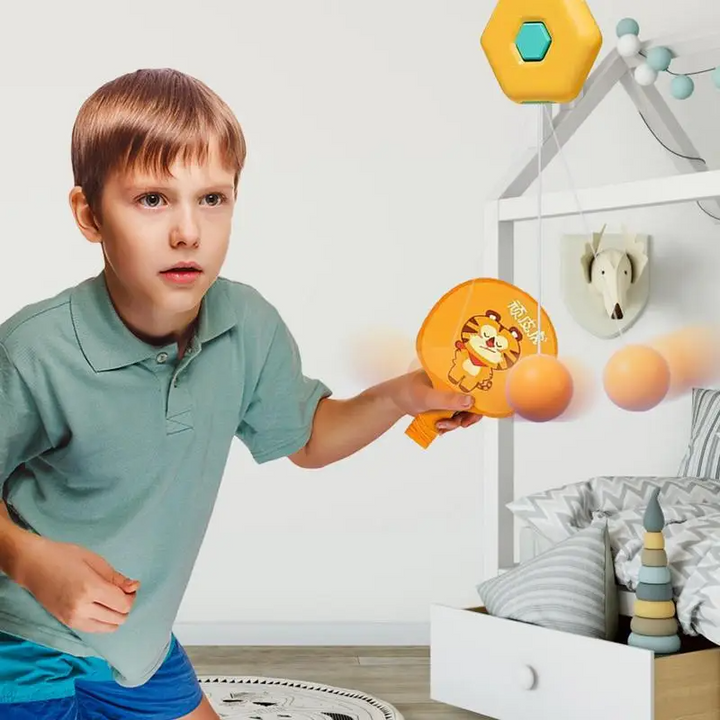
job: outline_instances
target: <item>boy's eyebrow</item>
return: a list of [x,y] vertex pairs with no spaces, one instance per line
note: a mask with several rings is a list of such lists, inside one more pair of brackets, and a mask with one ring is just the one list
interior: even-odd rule
[[[132,181],[132,180],[122,183],[123,189],[127,191],[146,191],[150,190],[171,191],[174,189],[169,185],[165,185],[160,181],[154,181],[150,178],[142,180]],[[210,189],[215,190],[221,190],[228,193],[234,193],[234,184],[230,184],[225,181],[220,181],[216,183],[208,183],[205,187],[206,191]]]

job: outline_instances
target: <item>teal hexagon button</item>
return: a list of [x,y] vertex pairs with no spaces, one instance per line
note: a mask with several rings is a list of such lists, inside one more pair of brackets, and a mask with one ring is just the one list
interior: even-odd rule
[[542,22],[532,21],[523,23],[515,39],[515,44],[522,58],[526,62],[538,62],[544,59],[552,43],[552,39],[544,23]]

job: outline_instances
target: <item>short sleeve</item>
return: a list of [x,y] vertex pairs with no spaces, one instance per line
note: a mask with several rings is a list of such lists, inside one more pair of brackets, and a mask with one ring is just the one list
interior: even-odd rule
[[31,392],[2,344],[0,344],[0,489],[18,466],[39,455],[49,448],[50,444],[40,413]]
[[291,455],[303,448],[310,438],[315,412],[321,399],[331,394],[330,389],[321,381],[307,377],[303,374],[301,358],[297,344],[289,329],[280,317],[276,316],[275,329],[248,406],[239,424],[236,434],[248,448],[256,461],[262,463]]

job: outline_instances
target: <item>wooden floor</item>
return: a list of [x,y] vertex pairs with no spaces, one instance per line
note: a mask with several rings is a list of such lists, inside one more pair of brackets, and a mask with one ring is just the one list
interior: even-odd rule
[[362,691],[393,704],[407,720],[482,720],[481,716],[432,701],[429,697],[429,649],[424,647],[266,647],[190,646],[186,648],[198,675],[253,675],[310,681]]

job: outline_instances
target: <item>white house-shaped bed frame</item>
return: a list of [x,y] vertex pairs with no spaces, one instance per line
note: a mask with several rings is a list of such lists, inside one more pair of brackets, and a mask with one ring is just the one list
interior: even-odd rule
[[[615,85],[620,82],[657,137],[676,152],[691,158],[699,158],[698,152],[656,87],[643,87],[636,83],[631,70],[643,59],[621,57],[614,48],[590,75],[579,98],[569,105],[562,106],[552,120],[557,138],[556,142],[547,120],[541,159],[543,168],[556,156],[559,144],[563,146]],[[705,200],[708,211],[720,217],[720,170],[711,170],[701,161],[671,155],[679,174],[673,176],[599,187],[544,194],[542,200],[542,215],[549,218],[573,215],[578,212],[578,201],[584,214],[632,208],[666,205]],[[514,524],[512,515],[505,505],[514,498],[514,421],[511,417],[503,420],[484,419],[483,428],[483,577],[490,578],[514,564]],[[538,166],[537,149],[529,152],[498,199],[486,204],[484,218],[484,275],[514,283],[514,222],[537,218],[537,198],[521,196],[537,178]],[[642,42],[642,52],[653,46],[667,46],[676,58],[693,59],[701,70],[718,65],[720,32],[710,36],[686,37]]]

